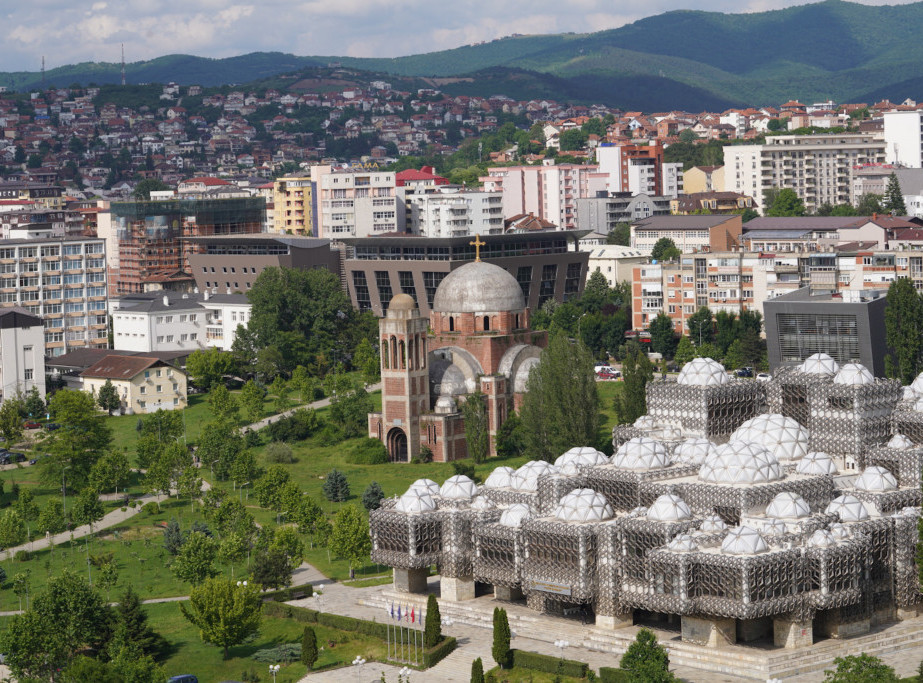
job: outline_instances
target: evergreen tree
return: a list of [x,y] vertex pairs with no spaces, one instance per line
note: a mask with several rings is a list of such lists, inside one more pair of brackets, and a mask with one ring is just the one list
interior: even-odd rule
[[551,334],[548,346],[542,353],[540,361],[531,371],[520,416],[522,421],[527,449],[535,458],[551,461],[570,448],[576,446],[596,446],[599,423],[599,401],[593,368],[594,360],[586,346],[581,341],[573,342],[561,332]]
[[688,336],[684,335],[680,339],[674,355],[674,361],[680,365],[683,365],[689,362],[696,357],[695,348]]
[[443,640],[443,636],[441,630],[441,617],[438,604],[434,594],[430,593],[428,597],[427,604],[427,609],[425,617],[424,634],[424,647],[428,649],[433,647]]
[[362,496],[362,502],[363,506],[368,512],[379,508],[381,504],[381,500],[385,497],[381,487],[377,481],[373,481],[367,487]]
[[259,552],[254,559],[251,575],[253,581],[267,588],[276,589],[290,585],[293,569],[290,559],[281,548],[269,548]]
[[305,626],[302,638],[301,661],[310,670],[318,659],[318,645],[315,630],[311,627]]
[[350,488],[345,474],[336,469],[334,469],[329,472],[323,485],[322,490],[326,498],[332,502],[344,502],[350,497]]
[[37,418],[43,416],[46,411],[46,405],[40,396],[37,388],[33,386],[29,391],[26,396],[24,408],[26,412],[30,417]]
[[885,328],[887,345],[893,352],[886,357],[886,371],[889,376],[899,378],[905,385],[910,384],[923,368],[923,298],[917,292],[909,278],[901,277],[892,282],[888,289],[885,313]]
[[174,556],[178,554],[183,544],[184,540],[179,523],[175,518],[169,521],[163,532],[163,546],[169,554]]
[[99,390],[97,397],[97,402],[100,407],[105,410],[111,415],[113,410],[120,409],[121,403],[117,391],[109,378]]
[[665,313],[661,311],[649,322],[648,331],[651,336],[651,350],[656,353],[660,353],[666,359],[673,358],[677,344],[677,340],[674,331],[672,319]]
[[472,662],[470,683],[485,683],[483,664],[481,658],[477,658]]
[[903,216],[907,214],[907,211],[899,181],[895,173],[892,172],[889,178],[882,203],[882,209],[886,212],[896,216]]
[[511,634],[507,614],[505,610],[496,606],[493,615],[493,636],[492,655],[496,663],[502,668],[508,668],[512,665]]
[[648,629],[642,627],[637,634],[635,640],[625,652],[620,661],[620,668],[628,672],[630,680],[646,681],[652,683],[669,683],[676,680],[669,670],[669,658],[665,649],[658,643],[655,635]]
[[630,424],[646,413],[646,384],[653,379],[653,367],[646,354],[638,344],[630,344],[622,364],[622,391],[616,394],[613,400],[613,406],[620,424]]
[[487,413],[487,405],[485,397],[478,389],[466,398],[462,406],[462,412],[464,420],[465,437],[468,455],[477,463],[483,462],[488,456],[490,447],[488,418]]
[[129,584],[115,610],[118,624],[125,627],[127,639],[138,646],[147,655],[155,652],[161,647],[162,639],[150,626],[147,622],[147,616],[142,607],[141,599],[130,584]]
[[713,343],[715,332],[713,315],[710,309],[706,306],[701,306],[696,313],[687,318],[686,323],[691,341],[698,347],[706,343]]

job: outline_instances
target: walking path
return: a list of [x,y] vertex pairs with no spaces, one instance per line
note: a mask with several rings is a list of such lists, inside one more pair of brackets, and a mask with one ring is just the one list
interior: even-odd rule
[[[272,423],[277,421],[281,418],[290,416],[298,410],[305,408],[317,409],[330,406],[331,400],[329,396],[311,403],[299,405],[277,414],[262,419],[254,423],[240,427],[242,431],[262,429]],[[381,389],[381,382],[365,386],[367,392],[373,392]]]

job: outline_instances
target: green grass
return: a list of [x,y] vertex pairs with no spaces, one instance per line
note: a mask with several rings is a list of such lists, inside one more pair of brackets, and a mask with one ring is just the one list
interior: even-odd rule
[[[558,674],[546,673],[530,669],[519,667],[514,667],[510,669],[502,669],[499,667],[495,667],[484,673],[492,673],[497,683],[553,683],[557,682],[564,683],[586,681],[588,678],[577,678]],[[490,663],[482,661],[485,666],[489,666]]]
[[[230,648],[230,658],[223,661],[221,648],[203,643],[196,628],[185,619],[176,603],[145,604],[150,625],[171,644],[172,654],[162,663],[168,676],[183,674],[194,674],[204,683],[209,683],[226,680],[240,680],[245,670],[255,670],[263,681],[268,681],[268,664],[252,660],[252,655],[259,650],[283,644],[300,642],[304,625],[292,620],[264,617],[259,633],[251,642]],[[375,660],[384,660],[387,654],[385,642],[355,633],[349,633],[314,624],[314,628],[321,651],[313,669],[318,670],[349,665],[358,654],[367,660],[366,672],[371,677]],[[302,663],[283,665],[277,677],[277,683],[291,683],[303,677],[308,672]],[[344,672],[344,680],[348,679],[353,672]]]

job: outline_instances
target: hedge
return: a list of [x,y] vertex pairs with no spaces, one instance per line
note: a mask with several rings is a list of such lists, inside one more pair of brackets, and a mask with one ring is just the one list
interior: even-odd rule
[[275,602],[268,602],[263,605],[263,613],[267,616],[281,618],[289,618],[302,623],[317,623],[317,615],[320,613],[311,609]]
[[447,635],[443,640],[432,648],[424,652],[423,658],[424,664],[424,668],[431,668],[455,650],[457,643],[456,638]]
[[513,666],[547,673],[558,674],[578,678],[585,678],[589,667],[587,663],[531,652],[513,649]]
[[599,681],[602,683],[627,683],[630,679],[629,673],[626,671],[618,668],[606,667],[601,667],[599,671]]
[[261,594],[264,600],[272,600],[278,602],[284,602],[292,599],[292,594],[299,592],[303,592],[307,598],[313,595],[313,584],[304,584],[271,591],[266,591]]

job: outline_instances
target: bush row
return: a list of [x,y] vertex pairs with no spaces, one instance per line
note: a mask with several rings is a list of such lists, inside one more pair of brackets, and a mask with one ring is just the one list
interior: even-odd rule
[[442,641],[430,649],[424,652],[424,668],[431,668],[451,653],[457,647],[457,642],[455,638],[450,636],[445,636]]
[[578,678],[586,677],[589,668],[587,663],[564,659],[553,656],[513,649],[513,662],[514,666],[547,673],[558,674]]
[[622,669],[607,667],[601,667],[599,671],[599,681],[602,683],[627,683],[630,679],[629,673]]
[[267,591],[262,594],[264,600],[272,600],[278,602],[284,602],[292,599],[295,593],[303,592],[306,597],[312,597],[313,593],[313,587],[311,583],[294,586],[272,591]]

